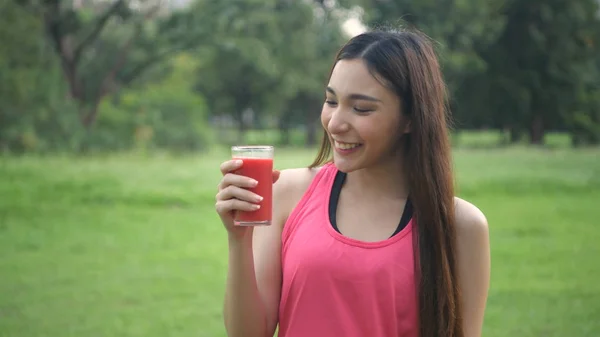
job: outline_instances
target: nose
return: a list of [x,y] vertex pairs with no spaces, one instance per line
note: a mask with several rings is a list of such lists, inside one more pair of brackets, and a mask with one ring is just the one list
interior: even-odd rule
[[338,107],[332,112],[329,120],[327,124],[328,131],[333,134],[337,134],[345,132],[349,130],[349,125],[345,115],[344,111]]

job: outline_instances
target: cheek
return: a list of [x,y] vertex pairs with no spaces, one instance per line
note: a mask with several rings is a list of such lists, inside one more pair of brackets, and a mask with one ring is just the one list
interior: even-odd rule
[[322,126],[326,129],[327,129],[327,126],[331,118],[331,115],[330,108],[329,108],[325,105],[323,105],[320,117],[321,119]]
[[399,127],[399,120],[381,119],[372,120],[367,123],[363,129],[363,136],[375,142],[372,143],[376,143],[378,148],[386,149],[394,145],[397,141],[395,135],[399,135],[400,132]]

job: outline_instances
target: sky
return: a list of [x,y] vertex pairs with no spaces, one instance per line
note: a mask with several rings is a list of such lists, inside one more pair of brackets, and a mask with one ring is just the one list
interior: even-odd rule
[[347,20],[342,24],[342,28],[346,34],[347,34],[351,37],[353,37],[366,31],[366,28],[361,22],[358,18],[351,18]]

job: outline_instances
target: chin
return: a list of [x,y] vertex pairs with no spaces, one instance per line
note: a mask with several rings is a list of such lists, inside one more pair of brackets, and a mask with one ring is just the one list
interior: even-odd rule
[[349,173],[358,169],[359,169],[355,164],[343,159],[337,158],[334,154],[333,158],[333,162],[337,169],[342,172],[345,173]]

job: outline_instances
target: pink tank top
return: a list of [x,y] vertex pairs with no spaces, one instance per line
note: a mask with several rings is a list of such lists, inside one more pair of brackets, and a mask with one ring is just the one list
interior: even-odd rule
[[418,336],[418,312],[414,268],[412,234],[413,220],[397,234],[386,240],[375,242],[365,242],[345,237],[333,228],[329,220],[328,206],[333,183],[337,170],[330,162],[320,169],[303,197],[287,219],[282,236],[282,265],[283,279],[279,315],[279,337],[383,337],[398,336],[407,337]]

